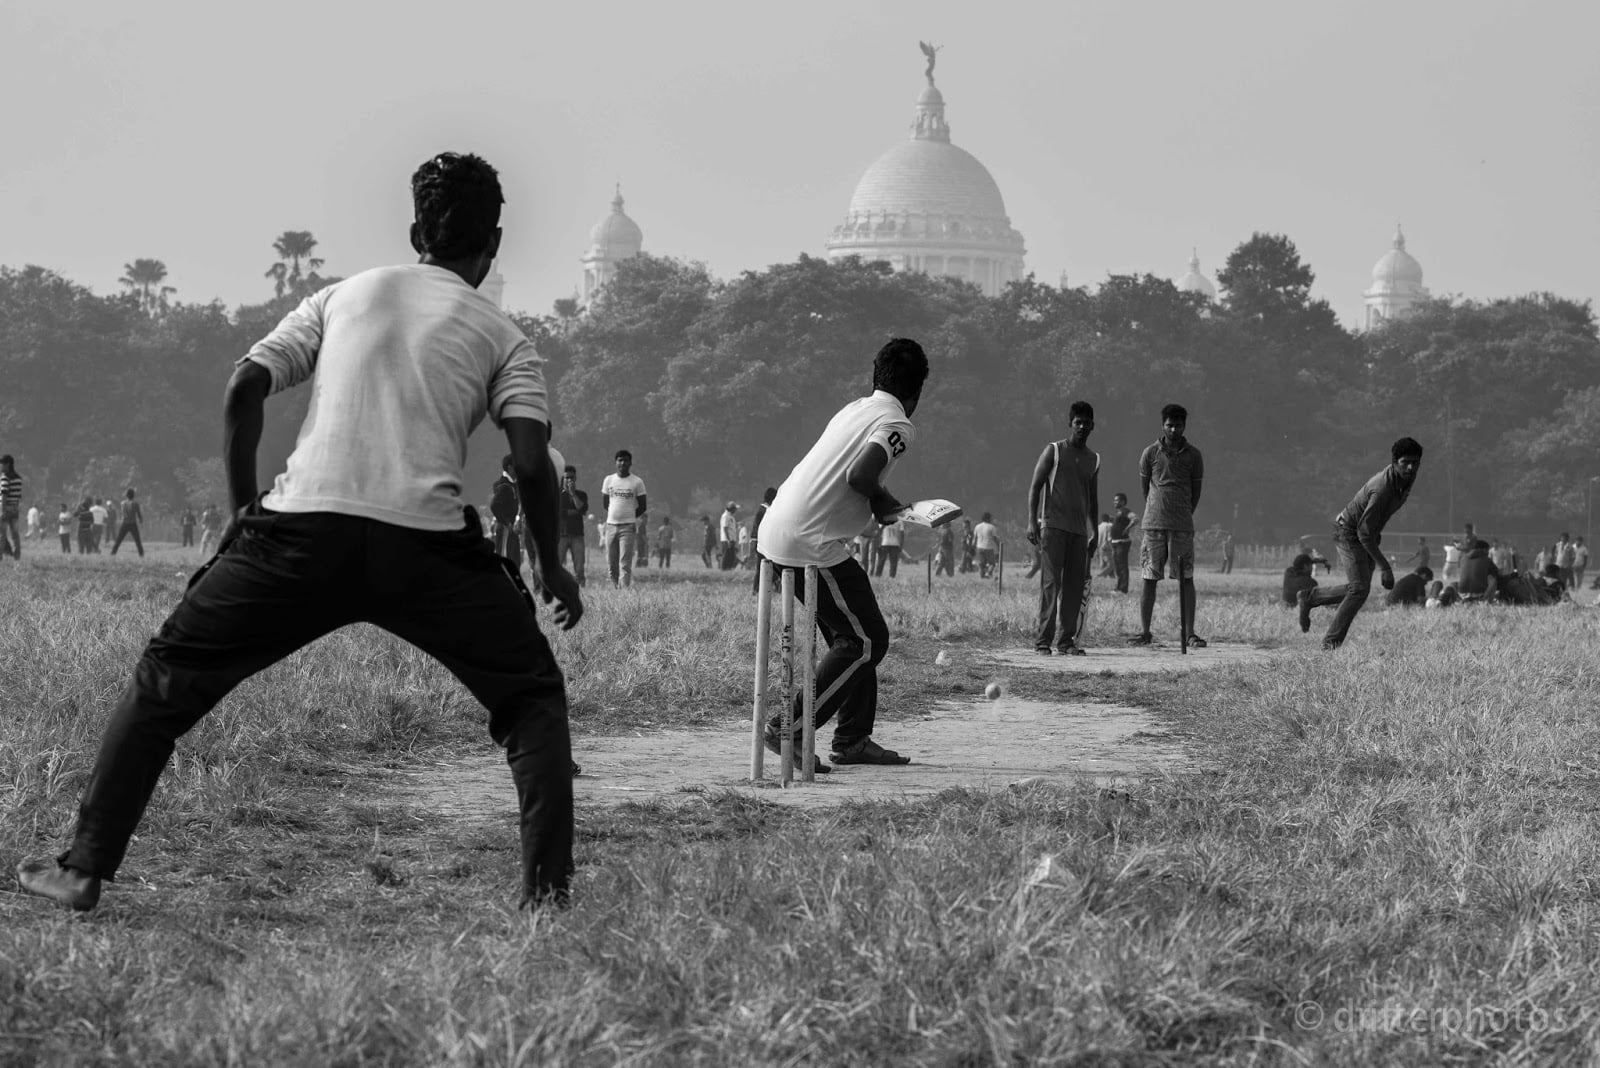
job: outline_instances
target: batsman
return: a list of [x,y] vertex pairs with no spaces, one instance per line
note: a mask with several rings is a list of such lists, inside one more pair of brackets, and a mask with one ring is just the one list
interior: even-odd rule
[[1038,621],[1034,646],[1037,653],[1049,656],[1053,650],[1063,655],[1084,655],[1083,636],[1097,535],[1099,455],[1086,447],[1095,424],[1092,405],[1077,400],[1069,408],[1070,437],[1046,445],[1035,467],[1028,496],[1028,540],[1040,549],[1040,597]]

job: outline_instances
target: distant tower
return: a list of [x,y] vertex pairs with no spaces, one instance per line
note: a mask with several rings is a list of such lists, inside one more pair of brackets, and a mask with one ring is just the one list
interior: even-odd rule
[[1403,317],[1411,312],[1416,304],[1429,297],[1429,291],[1422,284],[1423,272],[1419,262],[1406,251],[1404,234],[1398,223],[1391,250],[1378,261],[1372,272],[1372,286],[1362,294],[1366,306],[1364,326],[1370,330],[1389,320]]
[[590,231],[590,246],[582,258],[583,274],[580,295],[581,304],[586,307],[593,303],[601,289],[614,277],[617,264],[622,260],[638,255],[642,248],[642,230],[623,210],[624,203],[619,183],[610,210]]
[[1209,300],[1216,301],[1217,293],[1216,286],[1200,270],[1200,262],[1198,257],[1197,250],[1192,250],[1192,255],[1188,264],[1189,268],[1188,272],[1176,281],[1176,287],[1181,291],[1201,294]]
[[491,265],[490,271],[478,288],[480,293],[492,300],[496,306],[504,310],[503,298],[505,283],[505,279],[498,269],[498,260],[496,259]]

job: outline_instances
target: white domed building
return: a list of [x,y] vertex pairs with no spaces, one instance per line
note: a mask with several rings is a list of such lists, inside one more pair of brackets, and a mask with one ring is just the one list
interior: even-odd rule
[[638,255],[642,248],[642,230],[624,211],[624,201],[618,185],[609,213],[603,217],[590,229],[590,246],[582,258],[583,275],[579,296],[581,304],[586,307],[593,303],[601,289],[614,277],[617,264],[622,260]]
[[1364,327],[1370,330],[1387,321],[1405,316],[1420,302],[1430,297],[1428,289],[1422,285],[1423,273],[1420,263],[1406,251],[1405,238],[1398,223],[1391,250],[1378,261],[1372,272],[1372,286],[1362,294],[1366,305]]
[[854,255],[869,261],[886,261],[897,271],[918,271],[971,281],[987,296],[997,296],[1007,283],[1024,278],[1024,239],[1009,221],[1000,190],[989,172],[974,156],[951,143],[943,96],[933,83],[933,50],[923,47],[929,58],[927,85],[918,98],[909,139],[889,149],[870,166],[858,181],[845,220],[834,228],[826,246],[830,261]]
[[1192,251],[1188,272],[1176,281],[1176,288],[1182,292],[1198,293],[1212,301],[1217,300],[1217,289],[1214,283],[1200,272],[1200,263],[1196,249]]

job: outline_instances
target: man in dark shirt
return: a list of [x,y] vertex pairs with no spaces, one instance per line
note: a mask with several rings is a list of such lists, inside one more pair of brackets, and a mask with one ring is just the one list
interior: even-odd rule
[[142,510],[136,499],[136,491],[131,488],[126,490],[125,501],[120,510],[120,523],[110,554],[114,556],[125,538],[131,534],[139,556],[144,556],[141,534]]
[[1423,565],[1397,580],[1393,589],[1386,594],[1386,604],[1392,606],[1422,607],[1426,602],[1428,589],[1433,577],[1432,569]]
[[1339,560],[1346,576],[1346,584],[1322,590],[1301,592],[1298,603],[1301,631],[1310,631],[1312,607],[1338,604],[1337,612],[1323,640],[1324,649],[1337,649],[1344,641],[1353,620],[1368,597],[1373,570],[1380,571],[1383,589],[1390,590],[1396,586],[1392,566],[1380,548],[1382,530],[1408,498],[1422,460],[1422,446],[1408,436],[1395,441],[1391,449],[1392,463],[1368,480],[1336,519],[1334,539]]
[[1186,644],[1201,648],[1207,644],[1194,633],[1195,602],[1194,565],[1194,511],[1200,499],[1203,479],[1203,460],[1200,452],[1185,438],[1187,410],[1179,404],[1167,404],[1161,411],[1163,435],[1142,453],[1139,472],[1146,505],[1142,523],[1141,566],[1143,585],[1140,607],[1141,632],[1131,639],[1130,645],[1150,645],[1154,641],[1150,630],[1159,582],[1165,574],[1179,582],[1181,632]]
[[516,535],[516,524],[520,511],[520,501],[513,475],[513,454],[506,454],[503,458],[501,474],[492,486],[490,508],[494,523],[495,552],[520,568],[522,556],[520,540]]
[[1457,585],[1464,601],[1486,601],[1494,599],[1500,578],[1499,570],[1490,557],[1488,542],[1477,538],[1468,548],[1461,564],[1461,576]]
[[580,587],[586,586],[585,567],[586,554],[585,543],[586,521],[588,514],[588,498],[586,492],[576,489],[577,473],[575,465],[568,464],[564,466],[559,499],[560,518],[557,563],[562,564],[570,558],[570,570]]
[[1131,545],[1131,527],[1138,517],[1128,509],[1126,494],[1116,493],[1113,499],[1114,508],[1110,520],[1109,541],[1116,592],[1129,593],[1129,572],[1128,563]]

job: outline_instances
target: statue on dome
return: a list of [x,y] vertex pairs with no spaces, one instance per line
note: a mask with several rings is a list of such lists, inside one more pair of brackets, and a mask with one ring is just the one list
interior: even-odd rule
[[927,58],[927,65],[925,76],[930,87],[934,86],[933,74],[936,63],[936,54],[944,46],[931,46],[927,42],[919,41],[919,47]]

